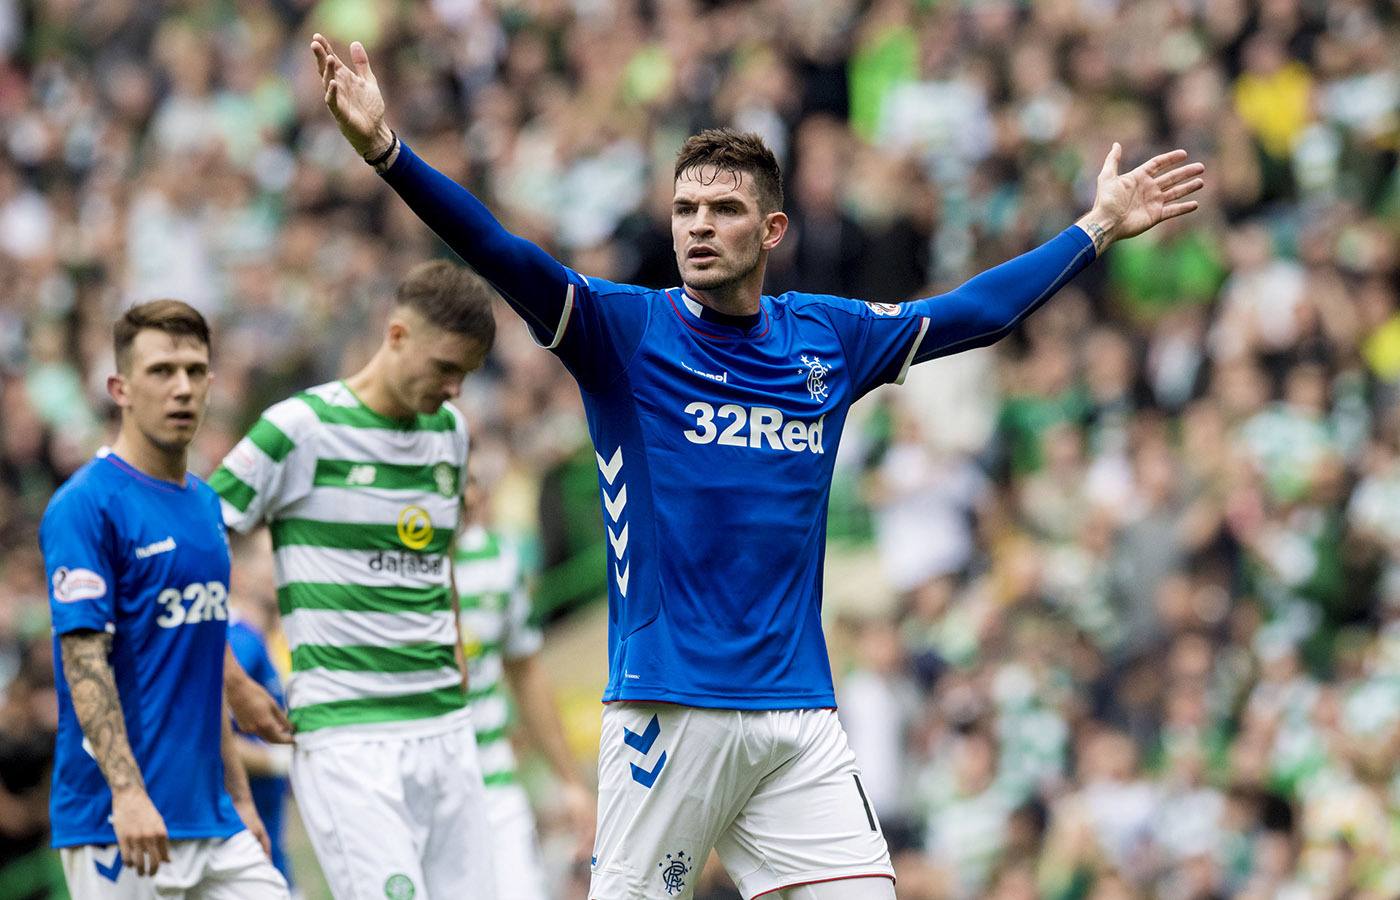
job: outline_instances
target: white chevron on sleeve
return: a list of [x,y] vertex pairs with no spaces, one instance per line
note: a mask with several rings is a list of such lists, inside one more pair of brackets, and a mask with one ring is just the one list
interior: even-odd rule
[[626,551],[629,538],[629,524],[624,522],[620,535],[614,534],[610,526],[607,528],[608,534],[613,551],[619,562]]
[[613,522],[617,522],[621,513],[625,507],[627,502],[627,488],[625,483],[615,497],[610,497],[604,490],[603,495],[604,504]]
[[619,570],[615,569],[616,574],[615,579],[621,594],[625,599],[630,581],[630,561],[623,569]]
[[599,468],[607,483],[612,485],[623,463],[622,452],[620,445],[615,451],[609,461],[605,462],[600,454],[595,452]]

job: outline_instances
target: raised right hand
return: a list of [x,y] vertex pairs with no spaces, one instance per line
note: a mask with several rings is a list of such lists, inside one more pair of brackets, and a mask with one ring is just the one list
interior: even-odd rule
[[367,158],[378,156],[388,149],[394,137],[385,120],[385,104],[376,79],[370,67],[366,51],[359,41],[350,44],[351,65],[347,66],[335,53],[329,41],[317,32],[313,36],[311,47],[325,91],[324,98],[342,133],[358,154]]
[[121,855],[125,864],[133,867],[139,876],[154,875],[162,862],[170,862],[168,834],[163,819],[144,790],[132,787],[113,796],[112,824],[116,834]]

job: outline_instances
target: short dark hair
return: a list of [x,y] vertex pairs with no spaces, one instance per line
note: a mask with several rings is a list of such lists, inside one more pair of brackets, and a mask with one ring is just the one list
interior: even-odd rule
[[118,370],[124,372],[129,368],[131,349],[137,335],[143,330],[157,330],[174,337],[191,337],[206,346],[210,347],[210,332],[207,322],[200,312],[185,302],[174,299],[158,299],[130,307],[116,322],[113,329],[114,351]]
[[495,323],[493,309],[494,291],[486,281],[468,268],[440,259],[417,264],[407,274],[397,289],[396,304],[412,309],[433,325],[455,334],[476,338],[489,350],[495,338]]
[[678,179],[685,170],[703,166],[713,166],[721,170],[748,174],[753,177],[755,189],[762,211],[766,213],[780,210],[783,205],[783,186],[781,172],[775,156],[759,135],[727,128],[705,130],[687,139],[681,146],[675,163],[674,178]]

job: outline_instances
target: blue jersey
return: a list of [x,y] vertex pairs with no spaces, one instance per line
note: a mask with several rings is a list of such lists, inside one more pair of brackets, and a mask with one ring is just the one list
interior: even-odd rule
[[656,291],[573,276],[567,319],[550,335],[553,348],[580,383],[598,461],[610,555],[610,679],[603,699],[664,701],[695,706],[748,709],[812,708],[835,705],[820,608],[827,509],[834,462],[848,410],[853,402],[878,384],[901,380],[929,323],[909,307],[873,305],[834,297],[794,294],[763,298],[757,317],[723,321],[678,290]]
[[51,797],[53,846],[114,843],[111,792],[93,756],[88,752],[63,671],[58,638],[73,631],[104,631],[112,635],[111,664],[134,757],[171,839],[223,838],[244,830],[225,788],[220,746],[223,703],[222,680],[227,628],[227,591],[230,563],[217,494],[191,474],[182,487],[147,476],[111,453],[89,462],[54,494],[38,531],[50,588],[59,719]]
[[[292,873],[283,844],[288,779],[283,776],[254,776],[250,774],[248,778],[250,790],[255,807],[267,831],[272,848],[272,863],[292,884]],[[266,689],[279,704],[285,708],[285,700],[280,677],[270,657],[262,634],[247,622],[236,619],[229,623],[228,641],[238,662],[246,674]],[[248,737],[260,743],[260,738]]]
[[597,457],[609,546],[610,678],[603,700],[642,700],[731,709],[786,709],[835,706],[820,610],[827,504],[836,451],[850,404],[880,383],[901,381],[910,364],[992,343],[1006,334],[1095,258],[1093,243],[1077,225],[1020,257],[980,274],[949,293],[898,305],[802,294],[762,297],[758,314],[739,320],[714,315],[678,289],[660,291],[587,279],[502,227],[479,200],[403,146],[383,177],[427,224],[498,290],[543,345],[557,353],[580,386]]

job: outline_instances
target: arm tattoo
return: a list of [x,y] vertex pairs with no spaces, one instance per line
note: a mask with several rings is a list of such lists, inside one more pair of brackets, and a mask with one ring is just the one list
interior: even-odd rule
[[101,632],[83,631],[63,635],[60,640],[62,661],[75,712],[100,768],[113,793],[133,787],[144,789],[144,781],[131,751],[119,696],[108,657],[112,640],[110,635]]
[[1083,225],[1084,229],[1091,239],[1097,253],[1101,252],[1105,247],[1107,235],[1104,228],[1095,222],[1090,222]]

